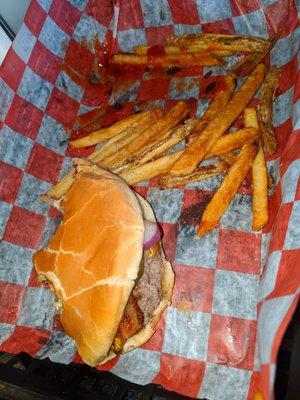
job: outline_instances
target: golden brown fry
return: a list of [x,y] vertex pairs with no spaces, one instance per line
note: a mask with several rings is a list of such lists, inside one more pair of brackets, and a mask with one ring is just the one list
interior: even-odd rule
[[172,54],[149,56],[142,56],[131,54],[117,54],[112,57],[110,61],[111,64],[121,64],[141,66],[147,65],[160,66],[166,68],[172,66],[177,66],[183,68],[193,67],[198,66],[209,66],[226,65],[226,63],[223,59],[212,54],[207,52],[206,53],[202,52],[203,53],[183,54]]
[[238,78],[242,77],[250,73],[255,67],[270,51],[278,39],[278,35],[274,35],[274,36],[267,41],[266,40],[265,50],[264,50],[260,52],[251,53],[247,55],[246,55],[239,61],[237,63],[232,69],[229,73],[232,77]]
[[110,156],[101,160],[101,165],[105,167],[110,168],[122,162],[132,155],[140,152],[147,148],[149,142],[155,141],[159,141],[166,133],[180,122],[186,115],[188,111],[187,103],[183,101],[178,101],[174,107],[173,107],[166,113],[164,117],[156,122],[152,121],[147,129],[142,130],[139,134],[135,139],[124,146],[116,153],[116,152]]
[[127,171],[120,173],[120,177],[124,179],[125,183],[126,181],[128,185],[133,185],[144,180],[149,179],[156,176],[167,172],[176,159],[182,154],[182,151],[178,151],[161,157],[142,165],[133,168]]
[[205,155],[204,159],[208,159],[217,156],[221,155],[240,148],[244,145],[253,143],[259,136],[259,132],[258,129],[250,128],[243,128],[236,131],[229,133],[226,135],[221,136],[209,152]]
[[97,163],[109,158],[111,156],[113,156],[118,152],[124,147],[135,141],[141,134],[148,129],[153,125],[153,121],[156,121],[163,117],[163,113],[159,108],[146,112],[146,115],[118,135],[112,138],[105,143],[104,146],[92,153],[89,158],[94,162]]
[[183,176],[166,175],[159,179],[158,183],[159,187],[164,189],[168,188],[172,188],[176,187],[190,183],[199,181],[218,175],[227,171],[228,167],[227,163],[221,162],[217,162],[216,164],[207,166],[200,167],[190,174]]
[[258,108],[258,112],[259,124],[261,132],[261,137],[264,149],[267,154],[272,154],[276,152],[278,145],[278,143],[274,129],[272,120],[273,120],[272,112],[273,108],[273,98],[279,75],[279,70],[276,66],[272,66],[267,73],[266,78],[262,86],[262,92],[260,104]]
[[69,172],[57,183],[48,190],[45,194],[40,196],[39,199],[45,201],[59,200],[68,190],[71,186],[74,181],[73,174],[73,172]]
[[[137,135],[147,127],[148,127],[150,123],[153,124],[153,120],[155,120],[162,117],[162,111],[158,108],[150,111],[147,111],[141,119],[119,134],[113,137],[107,141],[104,146],[99,149],[95,151],[89,156],[87,158],[94,163],[98,163],[115,152],[116,151],[132,141],[135,137]],[[42,197],[44,200],[49,199],[58,199],[62,197],[67,191],[70,187],[74,181],[72,171],[63,177],[60,181],[49,189],[46,194]]]
[[246,79],[240,89],[236,92],[218,115],[205,127],[200,136],[187,146],[181,157],[175,162],[170,171],[173,175],[184,175],[192,172],[204,158],[216,142],[226,131],[241,113],[245,107],[254,95],[263,81],[265,74],[265,67],[263,64],[259,64]]
[[268,197],[268,173],[263,150],[261,145],[259,149],[257,156],[253,162],[252,169],[252,184],[253,188],[252,207],[253,218],[252,219],[252,230],[257,231],[267,224],[269,218]]
[[[168,46],[162,47],[162,51],[164,51],[166,55],[167,54],[177,54],[194,53],[205,52],[200,45],[200,49],[197,45],[191,45],[193,46],[188,46],[183,48],[178,46]],[[147,55],[148,51],[152,47],[145,45],[134,46],[134,53],[138,55]],[[219,57],[232,56],[235,52],[227,50],[215,50],[217,51],[213,51],[213,54]]]
[[[252,184],[253,188],[252,207],[252,212],[253,216],[252,221],[252,229],[256,231],[260,230],[267,223],[269,218],[268,197],[268,173],[265,159],[261,143],[259,143],[259,149],[257,154],[253,162],[252,169]],[[244,118],[245,126],[253,127],[258,128],[258,123],[257,114],[255,108],[246,108],[244,111]]]
[[200,119],[192,133],[188,138],[187,142],[188,144],[195,140],[203,130],[208,123],[217,115],[217,113],[222,111],[223,107],[227,104],[233,93],[235,88],[235,80],[230,76],[226,76],[224,80],[224,90],[216,95],[216,96],[211,102],[203,115]]
[[196,45],[203,50],[213,51],[218,50],[227,50],[237,52],[244,52],[246,53],[256,51],[254,52],[259,52],[264,50],[266,40],[262,39],[258,37],[235,35],[210,33],[206,34],[201,33],[199,34],[193,34],[175,37],[174,37],[169,41],[169,45],[176,45],[182,47],[191,46]]
[[250,168],[257,153],[257,146],[254,144],[243,146],[234,164],[230,168],[223,181],[204,211],[198,230],[198,235],[202,236],[217,226],[224,212],[225,212]]
[[142,113],[132,115],[117,122],[109,126],[93,132],[86,136],[75,140],[71,140],[70,143],[71,147],[76,148],[80,148],[92,146],[106,139],[109,139],[117,135],[136,122],[146,115],[146,112],[140,112]]
[[164,154],[164,152],[178,143],[183,139],[187,137],[197,122],[195,119],[190,119],[182,125],[177,126],[170,131],[169,131],[161,138],[159,138],[153,142],[147,143],[145,148],[140,152],[129,157],[121,163],[114,165],[111,169],[113,172],[118,174],[134,167],[145,163],[152,159],[159,157]]
[[219,156],[220,160],[224,162],[229,166],[233,165],[236,160],[237,154],[233,151],[226,153]]

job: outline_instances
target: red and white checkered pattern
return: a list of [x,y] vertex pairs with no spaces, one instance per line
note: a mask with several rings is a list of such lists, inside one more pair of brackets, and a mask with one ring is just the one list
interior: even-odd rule
[[108,42],[110,51],[130,51],[135,44],[163,44],[170,35],[198,32],[242,33],[268,37],[280,28],[280,38],[270,55],[270,62],[279,66],[281,71],[274,109],[274,121],[279,141],[279,149],[267,162],[275,183],[270,198],[270,221],[260,234],[251,232],[251,188],[248,181],[242,185],[232,204],[223,217],[219,228],[202,238],[195,236],[196,226],[206,205],[220,181],[216,178],[171,190],[158,190],[155,179],[137,185],[135,189],[152,203],[164,232],[163,242],[167,256],[173,262],[176,278],[172,305],[164,315],[150,341],[140,348],[99,368],[141,384],[155,382],[185,395],[213,399],[252,399],[259,389],[267,399],[272,398],[277,353],[281,338],[296,306],[300,279],[299,262],[300,187],[299,180],[300,152],[300,86],[298,64],[300,31],[295,0],[254,0],[247,2],[239,0],[156,0],[105,0],[100,3],[95,0],[32,0],[21,29],[0,69],[0,239],[0,350],[14,353],[25,351],[37,357],[47,357],[60,362],[81,362],[72,340],[65,335],[53,308],[53,294],[37,281],[30,261],[33,251],[46,244],[59,222],[59,215],[53,208],[38,202],[37,197],[59,179],[70,166],[70,156],[85,156],[87,151],[72,151],[67,148],[64,126],[72,127],[78,114],[102,104],[124,103],[123,109],[115,113],[109,112],[104,121],[111,123],[133,112],[134,108],[157,103],[169,109],[179,97],[188,100],[194,112],[201,115],[208,102],[203,90],[202,74],[210,71],[213,75],[224,74],[223,68],[191,68],[169,77],[160,78],[139,74],[128,92],[125,86],[109,95],[106,89],[83,89],[60,70],[65,59],[76,70],[85,73],[93,69],[94,55],[81,41],[90,43],[95,35]]

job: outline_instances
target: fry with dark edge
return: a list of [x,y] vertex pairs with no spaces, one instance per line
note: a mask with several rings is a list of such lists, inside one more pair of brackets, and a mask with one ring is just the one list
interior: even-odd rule
[[158,182],[158,186],[163,189],[176,187],[190,183],[200,181],[218,175],[227,171],[228,167],[227,163],[220,161],[222,162],[217,162],[213,165],[206,166],[200,167],[190,174],[182,176],[167,175],[160,178]]
[[221,136],[209,152],[205,155],[204,159],[207,159],[221,155],[240,148],[245,145],[253,143],[259,136],[259,130],[254,128],[243,128],[236,131],[229,133],[226,135]]
[[75,140],[71,140],[70,143],[71,147],[76,148],[80,148],[92,146],[106,139],[109,139],[117,135],[136,122],[146,115],[146,112],[140,112],[142,113],[132,115],[117,122],[109,126],[93,132],[86,136]]
[[[255,231],[261,230],[263,226],[267,224],[269,218],[268,195],[268,173],[264,153],[260,142],[258,152],[253,162],[252,169],[252,185],[253,189],[252,204],[252,229]],[[245,126],[253,127],[258,129],[258,123],[257,114],[255,108],[245,108],[244,113],[244,118]]]
[[142,165],[137,166],[126,171],[120,173],[120,177],[129,185],[133,185],[144,180],[149,179],[156,176],[167,172],[176,159],[182,154],[182,150],[178,152],[175,152],[161,157]]
[[264,57],[268,54],[278,39],[278,35],[279,34],[275,35],[267,41],[266,42],[264,51],[252,53],[246,55],[239,61],[237,63],[232,69],[229,73],[232,77],[238,78],[243,77],[251,72],[259,62],[261,62]]
[[211,51],[222,50],[226,50],[238,52],[257,52],[264,51],[265,45],[266,40],[258,37],[239,35],[220,34],[210,33],[201,33],[197,34],[192,34],[174,37],[169,41],[169,45],[176,45],[181,47],[192,46],[196,45],[203,50]]
[[[200,47],[196,45],[193,45],[185,47],[173,46],[159,46],[164,53],[167,54],[179,54],[194,53],[198,53],[202,52],[203,53],[207,52]],[[149,50],[151,52],[152,47],[145,45],[134,46],[134,53],[138,55],[147,55]],[[216,50],[211,53],[219,57],[231,56],[232,55],[236,53],[234,51],[224,50]]]
[[167,150],[178,143],[189,135],[191,131],[197,122],[197,120],[193,119],[189,119],[183,124],[177,126],[170,131],[169,131],[161,138],[146,146],[142,151],[130,156],[122,162],[113,166],[111,169],[113,172],[118,174],[125,171],[138,165],[144,164],[150,160],[161,156]]
[[220,160],[224,162],[229,166],[233,165],[236,160],[237,154],[233,151],[226,153],[219,156]]
[[261,137],[264,149],[267,154],[272,154],[276,152],[278,145],[278,140],[277,140],[273,125],[273,100],[274,94],[279,76],[279,70],[276,66],[272,66],[267,73],[265,80],[262,86],[262,92],[260,101],[260,105],[258,107],[258,113],[259,125],[261,133]]
[[264,64],[258,64],[257,66],[247,78],[240,88],[232,97],[219,114],[210,122],[208,124],[197,138],[187,146],[184,152],[179,159],[175,162],[170,171],[173,175],[185,175],[191,173],[203,159],[217,141],[226,131],[237,118],[257,91],[263,81],[265,74],[265,68]]
[[222,216],[228,207],[242,182],[246,176],[247,173],[251,167],[257,153],[257,146],[253,144],[243,146],[233,165],[229,169],[223,181],[204,211],[200,224],[197,235],[202,236],[213,229],[217,226]]
[[[109,156],[122,147],[126,144],[133,140],[136,134],[139,134],[139,129],[144,129],[150,122],[153,123],[153,120],[158,119],[163,115],[161,110],[157,108],[150,111],[147,111],[144,116],[119,134],[113,137],[106,142],[103,147],[93,152],[87,159],[95,163],[99,162],[104,158]],[[41,199],[45,200],[54,199],[58,199],[63,196],[72,184],[74,180],[72,172],[68,172],[58,183],[56,183],[53,187],[49,189],[45,195],[41,196]]]
[[140,152],[147,148],[149,143],[159,141],[168,131],[181,122],[188,112],[188,107],[186,102],[182,101],[178,101],[164,116],[157,121],[150,121],[146,129],[140,129],[138,135],[132,140],[116,152],[115,149],[110,156],[96,161],[99,162],[99,160],[102,167],[111,168],[115,165],[124,161],[130,156]]
[[183,68],[193,67],[200,66],[211,66],[226,65],[226,61],[216,55],[207,52],[205,53],[200,53],[175,54],[155,55],[155,56],[128,54],[117,54],[113,56],[110,60],[110,64],[124,65],[147,66],[149,65],[166,68],[172,66],[177,66]]
[[230,76],[225,76],[224,78],[225,88],[222,92],[218,93],[214,99],[210,103],[205,111],[203,115],[199,120],[192,133],[188,138],[187,143],[189,143],[195,140],[203,130],[208,123],[217,115],[217,113],[222,111],[223,107],[227,104],[229,100],[232,96],[234,92],[235,86],[235,80]]

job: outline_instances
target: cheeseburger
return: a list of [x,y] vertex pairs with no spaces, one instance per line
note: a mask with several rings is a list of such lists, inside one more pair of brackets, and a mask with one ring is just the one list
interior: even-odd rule
[[155,327],[170,301],[174,280],[174,276],[170,263],[165,259],[160,239],[160,232],[150,205],[142,197],[135,193],[117,176],[87,161],[78,161],[73,168],[75,181],[68,191],[55,205],[63,213],[63,219],[47,247],[36,252],[32,258],[40,280],[49,282],[57,297],[61,322],[67,334],[74,339],[79,353],[84,361],[91,366],[103,363],[119,354],[125,353],[143,344],[153,335]]

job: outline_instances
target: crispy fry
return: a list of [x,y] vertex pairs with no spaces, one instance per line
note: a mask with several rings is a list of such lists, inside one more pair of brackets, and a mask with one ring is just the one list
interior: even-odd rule
[[250,168],[257,153],[257,146],[253,144],[243,146],[234,164],[230,168],[220,186],[207,206],[204,212],[199,226],[198,235],[201,236],[213,229],[217,226],[224,212],[225,212]]
[[[202,48],[196,45],[192,45],[192,46],[183,47],[175,46],[164,46],[166,47],[161,46],[162,50],[165,54],[178,54],[193,53],[206,52]],[[149,47],[151,46],[144,45],[134,46],[134,53],[138,55],[147,55],[148,51],[153,48]],[[213,54],[219,57],[232,56],[235,52],[227,50],[215,50],[217,51],[213,51]]]
[[191,46],[196,45],[203,50],[213,51],[218,50],[226,50],[238,52],[244,52],[246,53],[256,51],[254,52],[259,52],[264,50],[266,40],[257,37],[236,35],[220,34],[211,33],[205,34],[201,33],[199,34],[193,34],[175,37],[174,37],[169,41],[169,45],[176,45],[182,47]]
[[217,94],[215,98],[210,103],[202,117],[200,119],[192,133],[188,138],[187,142],[188,144],[196,139],[208,123],[216,116],[218,112],[222,110],[232,96],[235,86],[235,80],[229,76],[224,77],[225,88],[222,92]]
[[156,108],[156,109],[146,112],[146,115],[118,135],[112,138],[105,143],[104,146],[92,153],[89,158],[94,162],[98,163],[107,158],[111,156],[114,156],[116,152],[121,151],[119,150],[131,143],[138,137],[146,130],[150,128],[153,124],[153,122],[163,117],[163,113],[160,109]]
[[145,163],[152,159],[159,157],[164,154],[165,151],[178,143],[188,135],[191,131],[197,122],[195,119],[190,119],[182,125],[177,126],[170,131],[168,131],[158,142],[157,140],[146,145],[146,147],[143,151],[133,155],[127,158],[127,159],[111,168],[112,171],[118,174],[134,167]]
[[208,159],[217,156],[221,155],[240,148],[244,145],[253,143],[257,139],[259,135],[258,129],[250,128],[243,128],[236,131],[230,133],[219,138],[218,140],[208,153],[205,155],[204,159]]
[[[130,143],[139,132],[140,129],[144,129],[150,122],[153,123],[153,120],[162,116],[162,111],[158,108],[150,111],[147,111],[143,117],[138,121],[117,135],[108,140],[103,147],[95,151],[89,156],[88,155],[88,160],[92,161],[95,163],[99,163],[102,159],[111,155],[125,144]],[[58,199],[62,197],[67,191],[70,187],[74,181],[72,173],[68,173],[56,184],[49,189],[45,195],[40,198],[45,199]]]
[[120,149],[117,153],[115,151],[112,155],[101,160],[101,164],[102,166],[110,168],[117,164],[122,162],[132,155],[140,152],[147,148],[149,142],[161,140],[161,139],[166,133],[180,122],[186,115],[188,111],[187,103],[182,101],[178,101],[176,105],[169,110],[163,118],[159,120],[155,123],[152,121],[147,129],[143,129],[135,139],[134,141],[131,141]]
[[48,190],[45,194],[40,196],[39,199],[44,201],[55,200],[59,200],[68,190],[71,186],[74,181],[73,174],[72,172],[69,172],[57,183]]
[[149,179],[153,177],[167,172],[176,159],[182,154],[182,151],[178,151],[161,157],[142,165],[140,165],[129,170],[121,173],[120,176],[129,185],[133,185],[144,180]]
[[75,140],[71,140],[70,143],[71,147],[75,148],[79,148],[92,146],[102,141],[102,140],[109,139],[117,135],[136,122],[146,115],[146,112],[140,112],[142,113],[132,115],[117,122],[109,126],[93,132],[86,136]]
[[[260,230],[267,223],[269,218],[268,197],[268,173],[265,159],[261,143],[259,143],[259,149],[257,154],[253,162],[252,169],[252,184],[253,188],[252,207],[252,212],[253,216],[252,221],[252,229],[256,231]],[[257,114],[255,108],[246,108],[244,111],[244,118],[245,126],[253,127],[258,128],[258,123]]]
[[226,153],[219,156],[220,160],[224,162],[229,166],[233,165],[236,160],[237,154],[233,151]]
[[237,63],[232,69],[229,73],[232,77],[238,78],[242,77],[250,73],[255,67],[270,51],[278,39],[279,35],[274,35],[274,36],[267,41],[266,40],[265,48],[262,52],[257,52],[246,55],[239,61]]
[[266,78],[263,84],[260,105],[258,108],[258,112],[259,124],[261,132],[261,137],[264,149],[267,154],[272,154],[276,152],[278,145],[278,143],[274,129],[272,120],[273,98],[279,75],[279,70],[276,66],[272,66],[267,73]]
[[221,58],[217,56],[207,52],[206,53],[202,52],[203,53],[183,54],[171,54],[152,56],[143,56],[131,54],[117,54],[112,57],[110,61],[111,64],[121,64],[143,66],[151,65],[164,67],[177,66],[183,68],[193,67],[198,66],[209,66],[226,65],[226,62]]
[[170,171],[173,175],[184,175],[192,172],[204,158],[216,142],[226,131],[240,114],[256,92],[264,78],[265,72],[265,67],[263,64],[259,64],[246,79],[241,87],[232,97],[220,113],[205,127],[200,136],[187,146],[181,157],[175,162]]
[[206,179],[220,174],[226,172],[228,168],[227,164],[221,161],[213,165],[206,166],[200,167],[194,171],[190,174],[182,176],[166,175],[159,179],[158,183],[159,187],[164,189],[168,188],[172,188]]

